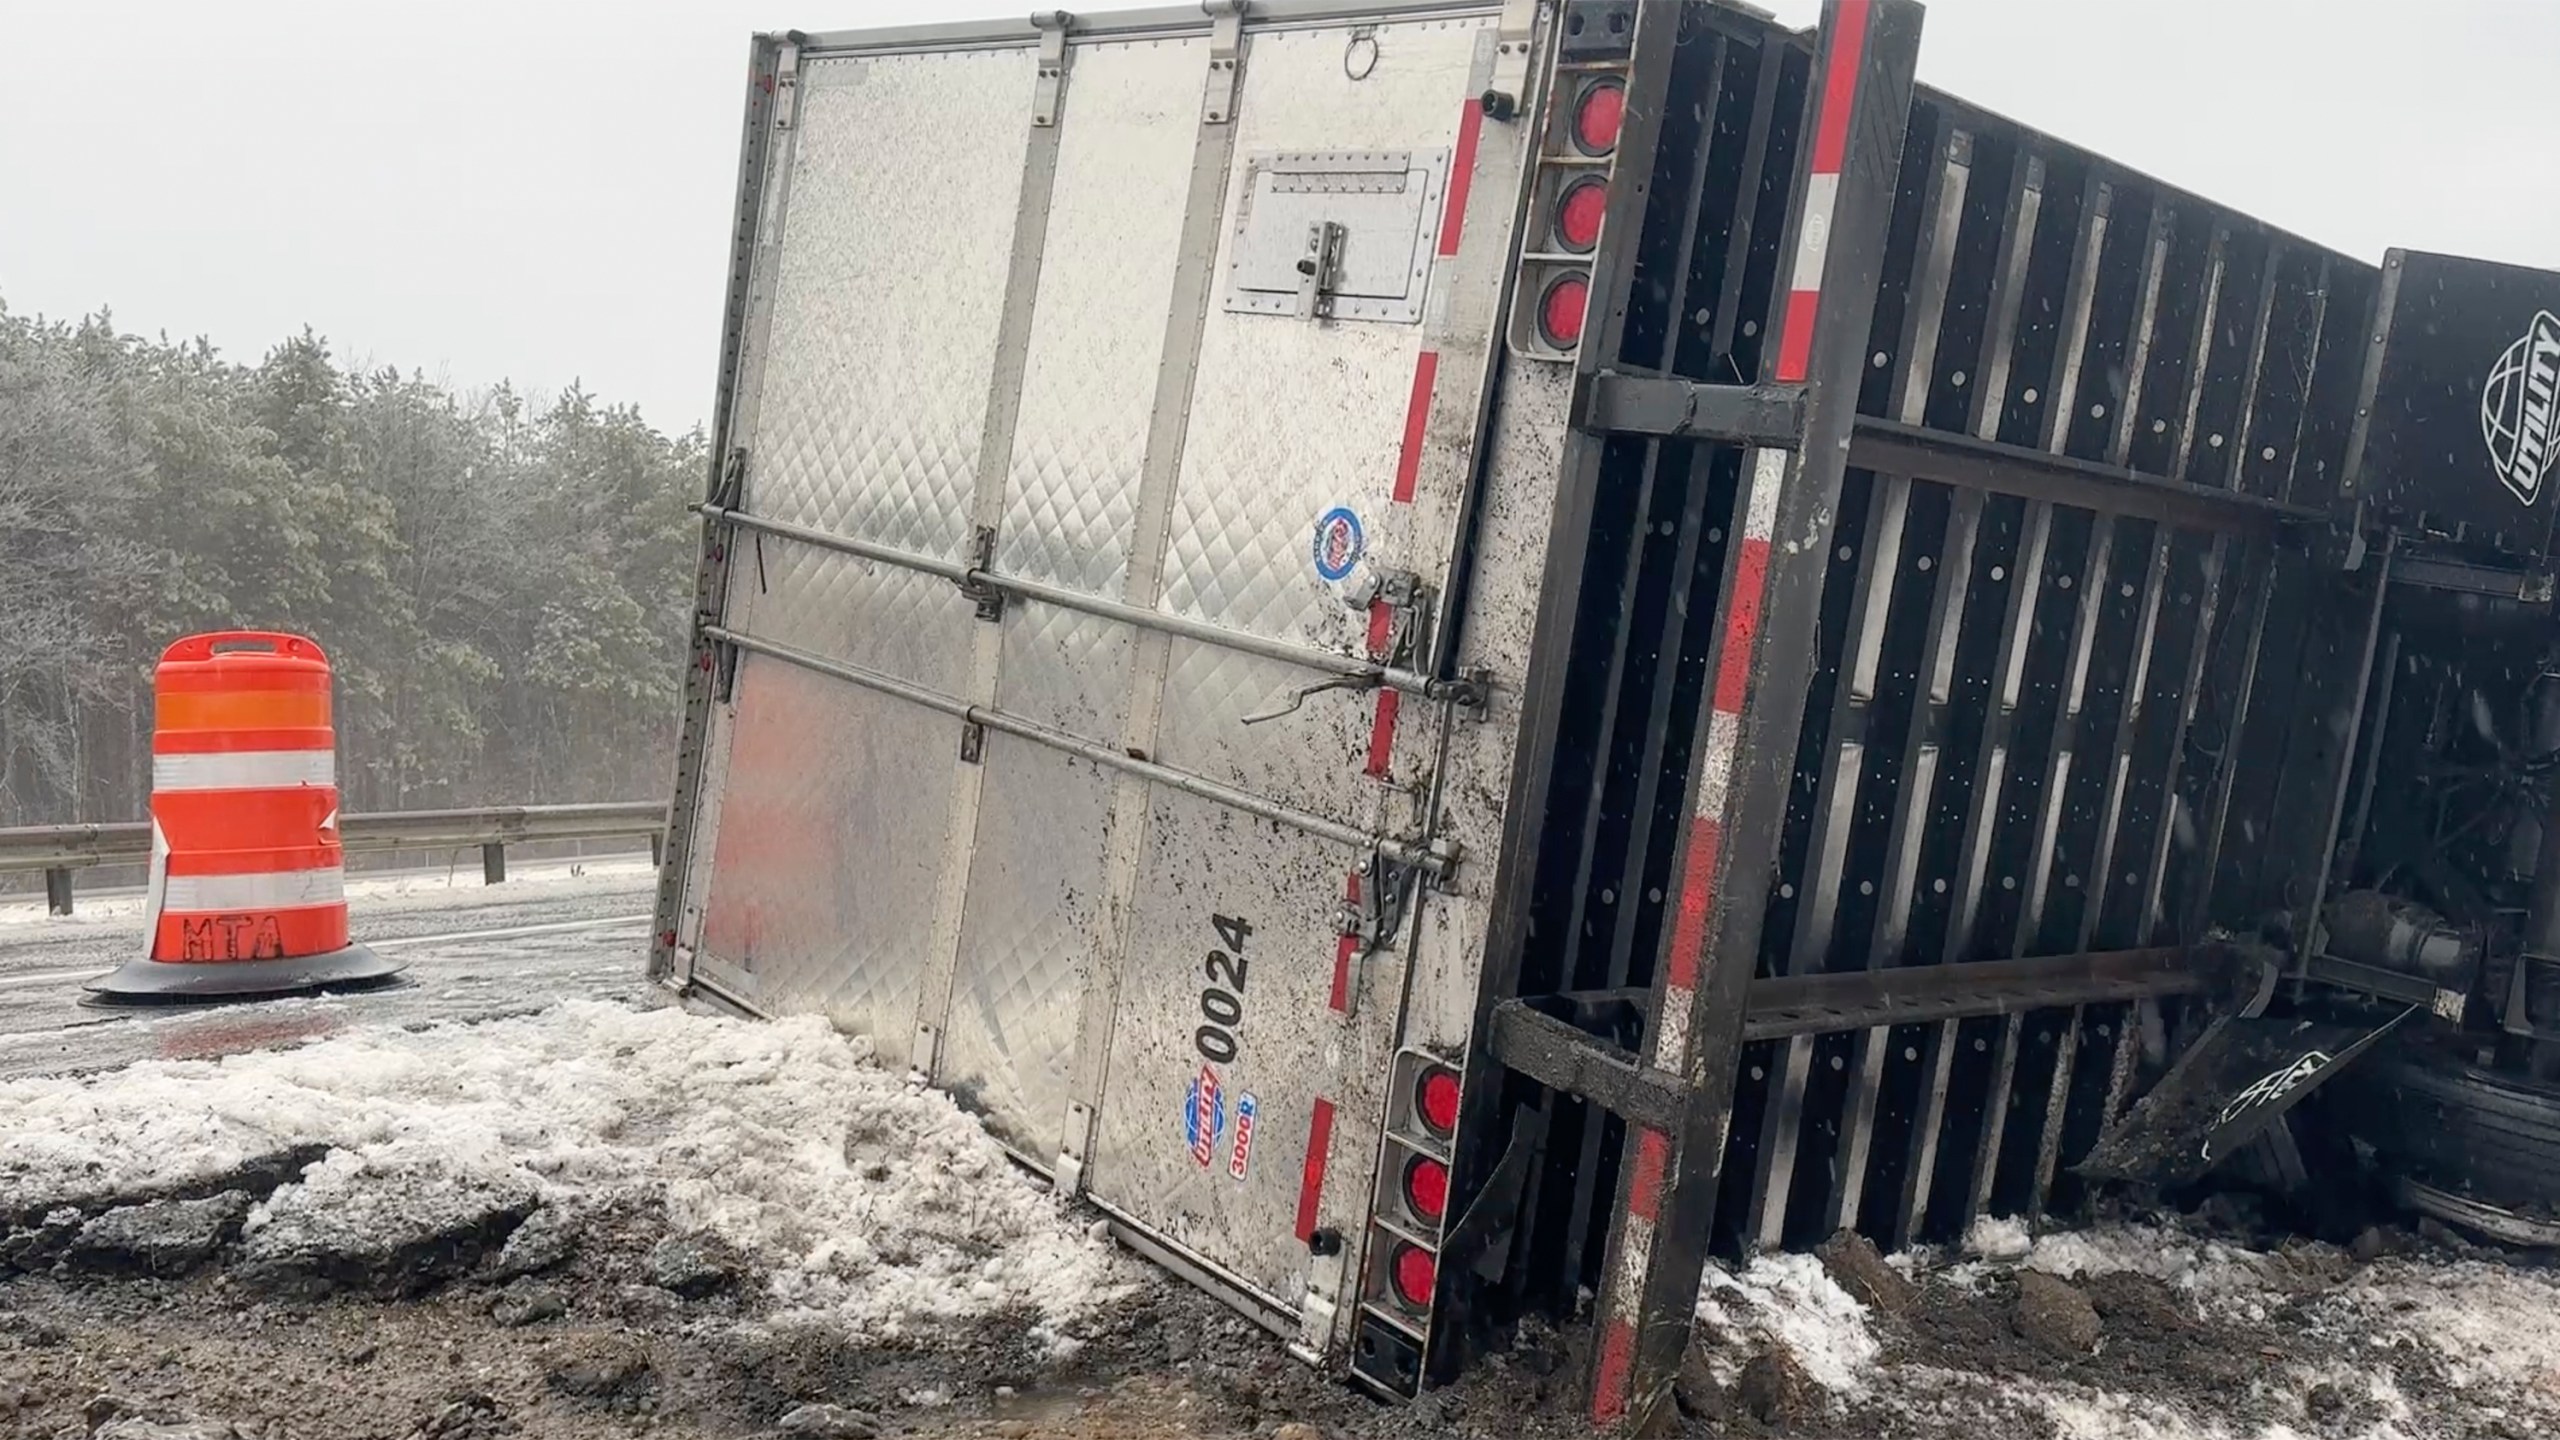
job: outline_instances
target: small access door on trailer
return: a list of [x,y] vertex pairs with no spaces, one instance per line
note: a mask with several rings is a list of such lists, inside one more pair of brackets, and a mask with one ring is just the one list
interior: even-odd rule
[[[761,38],[753,46],[718,424],[676,810],[652,964],[659,976],[764,1013],[819,1012],[962,1097],[1021,1158],[1106,1207],[1130,1239],[1323,1356],[1345,1344],[1346,1281],[1383,1262],[1369,1215],[1389,1087],[1429,1062],[1397,1047],[1420,934],[1462,957],[1480,925],[1421,913],[1485,899],[1438,895],[1465,867],[1439,818],[1448,734],[1467,726],[1498,796],[1512,699],[1463,672],[1446,627],[1513,251],[1535,5],[1487,3],[1221,5],[1093,19]],[[1464,1037],[1466,961],[1443,958],[1437,972]]]

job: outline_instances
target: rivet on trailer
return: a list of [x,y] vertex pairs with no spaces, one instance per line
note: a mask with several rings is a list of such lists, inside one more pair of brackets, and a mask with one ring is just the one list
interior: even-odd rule
[[2538,272],[2397,251],[2378,269],[1913,83],[1922,12],[1907,0],[1832,0],[1806,34],[1724,4],[1273,1],[754,41],[678,792],[651,966],[664,982],[760,1013],[819,1011],[968,1102],[1022,1161],[1108,1214],[1122,1239],[1258,1319],[1300,1356],[1393,1397],[1457,1375],[1519,1316],[1593,1301],[1592,1419],[1638,1419],[1668,1393],[1708,1256],[1808,1243],[1847,1225],[1891,1244],[1953,1236],[1982,1214],[2072,1213],[2100,1187],[2244,1176],[2296,1198],[2348,1191],[2378,1155],[2400,1202],[2509,1237],[2538,1234],[2560,1163],[2560,1093],[2536,1077],[2560,1018],[2560,846],[2539,845],[2560,753],[2548,559],[2560,279]]

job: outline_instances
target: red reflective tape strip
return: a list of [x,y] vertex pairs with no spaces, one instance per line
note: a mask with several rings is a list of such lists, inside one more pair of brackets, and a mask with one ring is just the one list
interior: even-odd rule
[[1729,612],[1713,701],[1715,710],[1740,715],[1747,697],[1753,649],[1761,619],[1770,546],[1766,538],[1745,537],[1737,557],[1735,577],[1728,603]]
[[1648,1127],[1639,1127],[1636,1161],[1629,1189],[1628,1212],[1650,1223],[1658,1222],[1669,1153],[1668,1137],[1662,1132]]
[[1389,772],[1401,697],[1400,692],[1382,688],[1376,698],[1372,730],[1364,770],[1370,777],[1385,777]]
[[1480,100],[1470,100],[1463,109],[1450,175],[1437,252],[1440,257],[1454,256],[1459,250],[1465,212],[1480,141],[1484,107]]
[[1789,383],[1802,382],[1808,374],[1815,318],[1820,299],[1818,290],[1806,289],[1790,292],[1782,325],[1776,377],[1779,381]]
[[1392,498],[1398,504],[1411,504],[1415,494],[1423,440],[1426,433],[1439,356],[1435,350],[1425,349],[1418,354],[1408,405]]
[[1673,933],[1666,961],[1666,981],[1670,986],[1693,990],[1713,905],[1716,868],[1721,846],[1721,817],[1700,815],[1693,822],[1680,885]]
[[1832,48],[1824,83],[1812,168],[1815,173],[1837,173],[1843,169],[1849,129],[1854,107],[1854,93],[1869,22],[1871,0],[1841,0],[1833,21]]
[[[1358,952],[1359,938],[1356,934],[1344,934],[1338,940],[1328,1006],[1337,1013],[1347,1012],[1352,961]],[[1359,874],[1355,872],[1348,876],[1345,893],[1347,903],[1355,907],[1360,903],[1361,883]]]
[[1311,1241],[1316,1231],[1327,1164],[1335,1107],[1329,1099],[1318,1097],[1314,1099],[1295,1224],[1295,1235],[1302,1244]]
[[1596,1368],[1591,1419],[1597,1424],[1610,1424],[1624,1417],[1628,1409],[1636,1335],[1631,1322],[1614,1317],[1604,1327]]
[[[1371,777],[1382,777],[1389,772],[1396,725],[1400,711],[1400,692],[1382,688],[1376,697],[1371,734],[1364,764],[1364,772]],[[1372,658],[1384,659],[1392,639],[1394,612],[1384,601],[1372,600],[1369,611],[1368,647]]]
[[[1855,105],[1855,90],[1870,18],[1871,0],[1840,0],[1833,21],[1810,170],[1813,177],[1835,177],[1842,171]],[[1780,383],[1799,383],[1808,377],[1822,278],[1818,263],[1799,264],[1786,304],[1774,374]],[[1806,250],[1818,258],[1835,220],[1830,199],[1837,189],[1818,183],[1808,187],[1805,213],[1797,218]]]

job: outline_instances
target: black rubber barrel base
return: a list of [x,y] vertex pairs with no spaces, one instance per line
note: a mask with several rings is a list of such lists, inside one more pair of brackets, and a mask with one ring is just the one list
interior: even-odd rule
[[137,959],[87,986],[81,1004],[99,1007],[130,1007],[160,1005],[199,1005],[267,999],[304,994],[360,992],[401,986],[405,963],[381,957],[360,943],[316,956],[269,960],[185,963]]

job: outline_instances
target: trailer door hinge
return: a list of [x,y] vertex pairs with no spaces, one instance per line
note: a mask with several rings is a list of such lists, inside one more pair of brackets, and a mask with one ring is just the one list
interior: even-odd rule
[[1225,124],[1232,121],[1238,89],[1242,23],[1248,0],[1203,0],[1202,7],[1211,17],[1211,39],[1209,65],[1204,90],[1202,119],[1204,124]]
[[748,463],[748,452],[744,446],[730,449],[714,481],[709,503],[722,510],[735,510],[741,502]]
[[1365,859],[1360,876],[1357,899],[1346,899],[1336,913],[1337,934],[1359,938],[1365,951],[1383,945],[1401,929],[1418,874],[1415,868],[1398,863],[1373,850]]
[[1053,127],[1057,122],[1066,65],[1067,31],[1074,17],[1067,11],[1057,10],[1035,13],[1030,20],[1040,33],[1032,123],[1035,128]]
[[1418,573],[1400,569],[1378,571],[1376,598],[1389,609],[1390,623],[1385,649],[1377,658],[1391,664],[1408,665],[1414,661],[1419,636],[1426,632],[1435,598],[1431,588]]
[[711,642],[714,667],[714,698],[717,703],[725,705],[733,702],[740,650],[734,643],[726,640],[715,640]]
[[776,50],[776,65],[773,84],[773,125],[776,130],[788,132],[796,121],[796,98],[800,45],[794,41],[786,41]]

